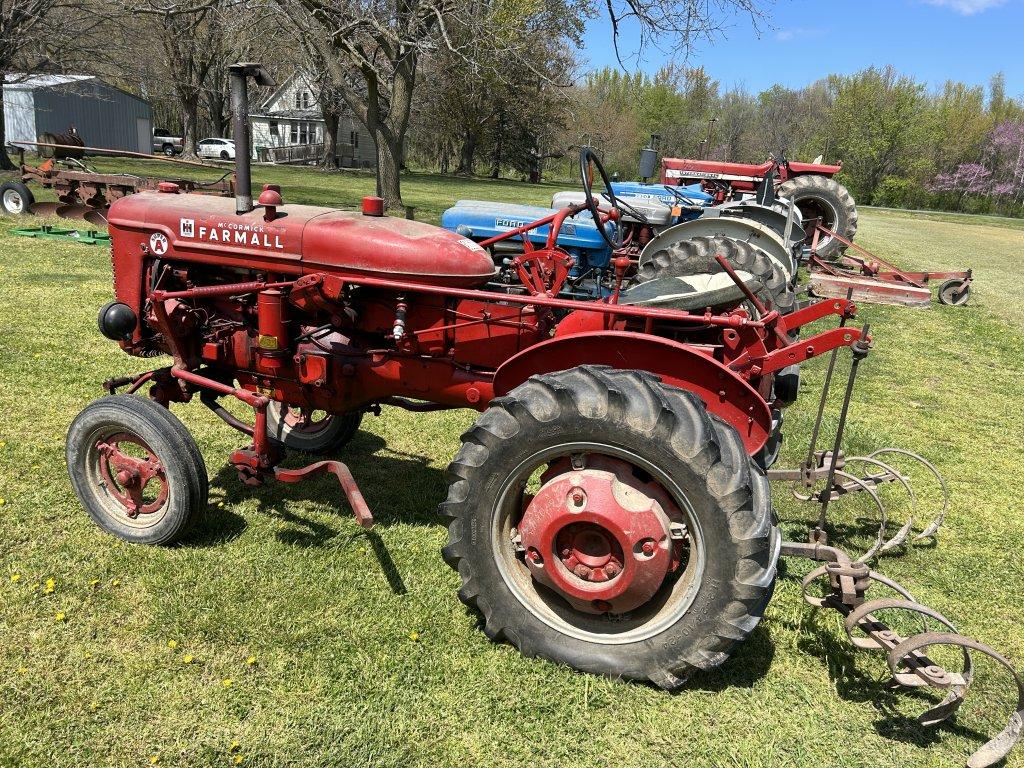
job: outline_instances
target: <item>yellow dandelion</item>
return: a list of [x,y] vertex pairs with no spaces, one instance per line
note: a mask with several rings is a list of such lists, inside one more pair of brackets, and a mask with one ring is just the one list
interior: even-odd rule
[[240,748],[240,743],[238,739],[233,739],[229,746],[229,751],[234,752]]
[[111,586],[115,587],[119,586],[121,582],[120,579],[114,578],[111,582]]
[[155,765],[159,763],[160,759],[159,755],[152,755],[149,759],[149,761],[151,765]]
[[90,580],[89,585],[89,586],[94,587],[96,587],[100,582],[100,580],[96,578]]
[[4,498],[0,497],[0,506],[2,506],[6,504],[6,500]]
[[185,664],[191,664],[194,660],[194,656],[191,654],[185,654],[182,658],[182,662]]
[[414,642],[418,641],[420,637],[420,634],[416,631],[412,631],[414,632],[409,633],[409,639],[413,641]]
[[66,621],[66,613],[62,611],[55,613],[55,620],[58,622],[62,622]]
[[96,711],[97,711],[99,707],[99,703],[97,701],[93,700],[90,704],[90,710],[95,712]]
[[21,580],[22,576],[18,573],[12,573],[10,576],[10,581],[13,583],[17,583]]
[[46,580],[44,590],[43,589],[44,594],[50,594],[54,592],[55,588],[55,581],[52,577]]
[[17,669],[19,674],[23,674],[23,675],[28,673],[28,671],[27,667],[22,666]]
[[175,639],[171,639],[167,641],[167,647],[172,650],[176,649],[178,647],[178,643]]
[[250,666],[254,666],[257,662],[257,658],[254,656],[250,656],[245,661],[246,665]]
[[83,653],[83,658],[87,660],[93,658],[93,654],[87,651]]
[[6,446],[6,441],[0,441],[0,448],[2,448]]
[[233,682],[234,681],[230,678],[225,678],[221,681],[224,688],[228,688],[232,686]]
[[240,765],[243,761],[243,757],[240,755],[235,755],[233,759],[233,763],[236,765]]

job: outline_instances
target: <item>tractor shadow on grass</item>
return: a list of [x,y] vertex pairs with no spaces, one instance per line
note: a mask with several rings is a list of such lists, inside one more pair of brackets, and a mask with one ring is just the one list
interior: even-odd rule
[[[350,508],[336,479],[328,474],[294,484],[270,482],[261,487],[249,487],[241,483],[234,468],[224,462],[211,480],[211,487],[221,492],[223,505],[211,506],[208,518],[199,525],[186,544],[193,546],[214,546],[236,538],[246,527],[244,518],[228,510],[234,505],[255,500],[259,512],[287,524],[274,533],[281,542],[297,547],[325,547],[342,535],[350,542],[365,537],[394,593],[403,595],[407,589],[384,541],[374,531],[352,530],[352,524],[341,522],[345,518],[352,520]],[[356,479],[378,526],[384,528],[399,524],[439,527],[445,523],[437,512],[437,506],[444,499],[447,487],[444,470],[430,466],[430,458],[389,449],[381,437],[361,430],[346,447],[332,457],[346,461]],[[323,517],[294,511],[302,500],[320,503],[336,509],[339,519],[337,525],[323,521]],[[288,455],[282,463],[284,467],[299,468],[326,457],[295,452]]]
[[[916,716],[938,703],[944,694],[928,688],[908,688],[892,684],[883,653],[856,649],[844,635],[839,615],[829,609],[817,609],[805,604],[806,612],[798,622],[778,618],[778,625],[797,635],[796,649],[820,660],[826,667],[836,692],[843,701],[871,705],[879,716],[872,724],[877,733],[884,738],[925,748],[940,743],[945,732],[977,742],[979,746],[992,736],[960,724],[954,718],[937,726],[925,727],[917,721]],[[780,567],[779,579],[794,582],[799,593],[800,575],[787,573],[786,567]]]

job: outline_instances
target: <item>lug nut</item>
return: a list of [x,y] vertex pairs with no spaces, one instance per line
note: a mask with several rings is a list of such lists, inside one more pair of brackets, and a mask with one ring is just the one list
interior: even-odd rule
[[538,565],[542,563],[543,559],[539,551],[531,547],[527,552],[526,557],[533,563]]
[[644,554],[650,555],[654,553],[655,549],[655,543],[650,540],[646,540],[642,545],[642,550]]

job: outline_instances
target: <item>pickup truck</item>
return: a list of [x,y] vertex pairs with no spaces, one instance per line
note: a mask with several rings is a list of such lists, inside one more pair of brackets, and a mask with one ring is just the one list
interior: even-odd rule
[[153,130],[152,145],[154,153],[160,153],[170,157],[183,152],[183,138],[172,136],[170,132],[165,129],[158,128]]

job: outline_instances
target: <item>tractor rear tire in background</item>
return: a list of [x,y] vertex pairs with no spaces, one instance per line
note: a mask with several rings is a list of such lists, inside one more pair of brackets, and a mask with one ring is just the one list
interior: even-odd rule
[[24,183],[17,181],[11,181],[0,185],[0,208],[5,215],[16,215],[27,214],[31,212],[31,207],[35,202],[33,194]]
[[272,402],[267,408],[267,432],[269,436],[289,449],[312,454],[330,454],[340,449],[350,441],[358,431],[363,415],[363,411],[337,415],[314,411],[307,416],[302,409],[292,409],[284,403]]
[[74,490],[90,516],[103,530],[131,543],[166,545],[179,541],[208,505],[208,475],[202,456],[186,427],[168,410],[154,401],[133,395],[113,395],[93,401],[82,410],[70,426],[66,440],[66,461]]
[[596,365],[534,376],[491,404],[462,437],[463,446],[449,468],[449,494],[439,511],[449,520],[449,539],[443,557],[461,576],[460,600],[482,615],[490,639],[508,641],[527,656],[540,656],[590,673],[651,682],[668,690],[682,685],[693,671],[719,666],[760,621],[773,589],[780,543],[765,475],[752,463],[736,430],[708,413],[700,399],[647,373]]
[[[812,227],[807,236],[808,247],[813,239],[813,223],[818,222],[824,227],[850,241],[854,239],[858,226],[858,215],[854,199],[845,187],[832,178],[820,175],[801,175],[783,182],[776,191],[779,196],[790,200],[797,205],[806,225]],[[834,238],[820,236],[817,251],[821,257],[836,257],[846,250],[846,245]]]
[[796,295],[793,289],[791,277],[775,259],[762,249],[748,242],[721,235],[709,236],[700,236],[677,241],[641,260],[637,275],[640,282],[665,277],[686,276],[705,273],[718,274],[724,270],[714,257],[720,254],[737,270],[751,273],[763,282],[771,299],[773,307],[783,314],[791,313],[796,307]]

